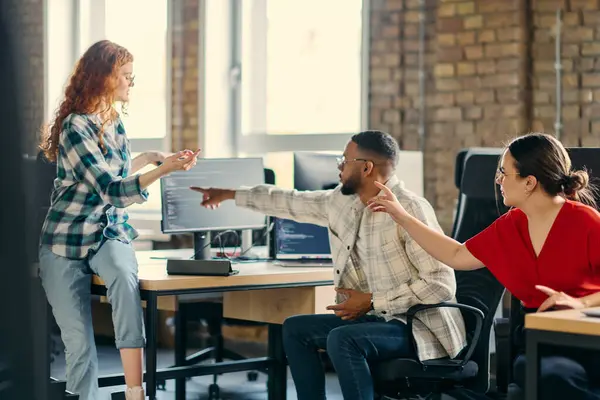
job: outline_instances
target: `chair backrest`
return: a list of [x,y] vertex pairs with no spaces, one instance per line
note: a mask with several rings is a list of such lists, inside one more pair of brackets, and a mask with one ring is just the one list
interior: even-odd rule
[[462,161],[462,165],[456,167],[457,170],[462,170],[461,176],[455,179],[459,189],[459,197],[452,236],[458,241],[463,242],[482,231],[507,210],[501,202],[497,187],[494,181],[499,158],[503,149],[493,148],[476,148],[467,150],[461,158],[457,157],[458,162]]
[[464,165],[466,156],[470,149],[466,148],[465,149],[461,149],[457,154],[455,162],[455,186],[459,189],[460,189],[462,180],[462,176],[464,171]]
[[34,261],[37,261],[37,254],[38,238],[46,215],[50,206],[50,199],[53,187],[54,180],[56,177],[56,163],[47,161],[41,152],[35,157],[25,155],[23,158],[25,175],[27,178],[27,194],[26,198],[28,202],[27,206],[31,213],[29,216],[31,220],[30,226],[34,227],[34,233],[36,240],[29,241],[32,247],[29,252],[35,255]]
[[[463,153],[462,175],[458,181],[460,201],[455,224],[454,239],[463,242],[485,229],[500,215],[497,206],[494,180],[501,149],[469,149]],[[456,271],[457,289],[457,302],[479,308],[484,314],[484,321],[479,339],[471,359],[479,365],[479,374],[469,384],[470,389],[482,393],[488,390],[489,384],[489,344],[491,331],[495,314],[504,293],[505,289],[487,269],[483,268],[475,271]],[[468,338],[472,339],[475,328],[475,319],[469,312],[463,312]]]
[[[464,168],[464,164],[466,155],[469,149],[461,149],[457,154],[455,162],[455,184],[456,188],[460,190]],[[459,219],[455,217],[454,219],[451,236],[454,237],[456,232]],[[459,192],[459,195],[457,199],[457,203],[456,210],[459,210],[461,207],[461,199],[462,197]]]

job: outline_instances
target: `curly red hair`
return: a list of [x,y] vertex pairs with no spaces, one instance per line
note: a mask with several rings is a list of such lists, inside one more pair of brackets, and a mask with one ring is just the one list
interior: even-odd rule
[[[57,160],[60,135],[65,118],[72,113],[81,114],[101,113],[109,117],[103,123],[99,135],[99,145],[104,153],[106,150],[103,138],[104,124],[110,121],[114,121],[118,116],[117,112],[113,107],[115,90],[117,86],[119,70],[123,65],[133,61],[133,56],[127,49],[108,40],[102,40],[92,45],[78,61],[67,85],[64,98],[57,110],[53,123],[44,130],[40,146],[48,160],[53,161]],[[101,110],[99,109],[103,104],[106,108]]]

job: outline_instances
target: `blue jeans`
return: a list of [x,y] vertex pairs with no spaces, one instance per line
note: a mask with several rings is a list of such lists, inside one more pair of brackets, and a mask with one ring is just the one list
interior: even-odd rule
[[145,344],[144,323],[139,291],[138,266],[132,246],[115,240],[107,240],[96,253],[91,253],[87,259],[81,260],[68,259],[52,253],[48,247],[42,246],[39,253],[39,275],[54,316],[61,331],[61,337],[65,345],[67,390],[79,394],[80,400],[96,400],[99,394],[98,381],[98,363],[92,323],[91,302],[91,286],[92,274],[96,274],[103,279],[107,287],[107,296],[112,308],[112,313],[117,348],[142,348]]
[[400,357],[416,357],[406,325],[399,321],[384,322],[386,320],[373,316],[365,316],[355,321],[345,321],[332,314],[295,316],[285,320],[283,326],[283,343],[299,400],[316,400],[325,399],[325,377],[318,350],[326,350],[337,373],[343,395],[345,400],[373,400],[374,390],[368,362]]

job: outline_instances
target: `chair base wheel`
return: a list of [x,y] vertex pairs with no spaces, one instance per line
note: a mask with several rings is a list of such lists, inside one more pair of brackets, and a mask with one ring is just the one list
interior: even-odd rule
[[220,398],[220,389],[218,385],[216,384],[211,384],[209,387],[209,400],[219,400]]

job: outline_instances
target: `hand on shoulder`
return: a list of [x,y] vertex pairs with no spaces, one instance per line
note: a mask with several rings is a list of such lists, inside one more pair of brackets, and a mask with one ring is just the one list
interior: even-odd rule
[[397,197],[390,188],[379,182],[375,182],[375,185],[383,191],[383,192],[368,201],[367,206],[372,212],[384,212],[390,215],[396,223],[401,224],[406,218],[410,216],[404,207],[400,203]]

